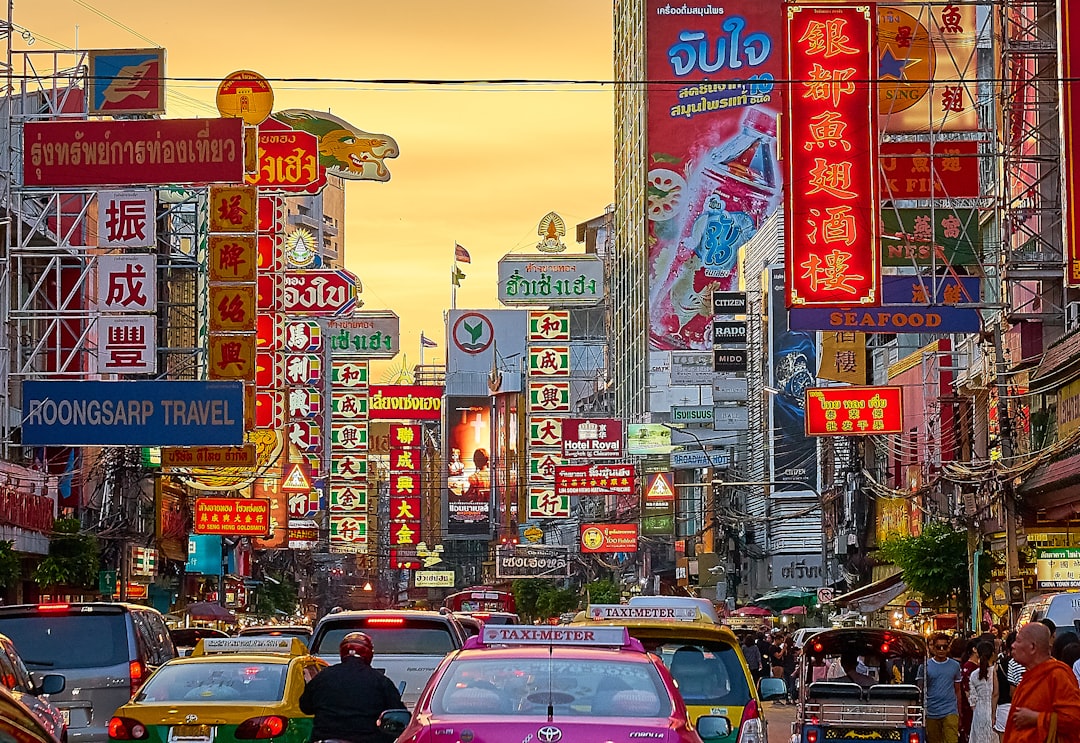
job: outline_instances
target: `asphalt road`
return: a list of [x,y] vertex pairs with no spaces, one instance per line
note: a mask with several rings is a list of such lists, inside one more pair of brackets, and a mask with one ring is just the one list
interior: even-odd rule
[[774,702],[764,702],[764,709],[768,732],[768,743],[790,743],[791,733],[791,726],[795,718],[795,707],[791,705],[778,704]]

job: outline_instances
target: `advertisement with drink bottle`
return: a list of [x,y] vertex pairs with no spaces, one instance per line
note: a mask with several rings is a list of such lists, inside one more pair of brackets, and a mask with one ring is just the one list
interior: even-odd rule
[[776,208],[783,192],[776,150],[777,116],[781,107],[782,51],[783,4],[777,0],[724,5],[695,1],[676,4],[648,0],[646,27],[648,89],[647,154],[647,212],[650,242],[649,324],[651,348],[658,350],[712,350],[712,291],[738,289],[738,252]]

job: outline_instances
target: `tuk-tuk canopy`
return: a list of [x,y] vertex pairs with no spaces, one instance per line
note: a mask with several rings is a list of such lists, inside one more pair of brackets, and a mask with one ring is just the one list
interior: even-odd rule
[[804,654],[813,657],[834,656],[848,654],[862,655],[869,652],[884,658],[898,657],[924,659],[927,653],[926,641],[920,635],[891,629],[864,628],[842,628],[827,630],[814,634],[803,647]]

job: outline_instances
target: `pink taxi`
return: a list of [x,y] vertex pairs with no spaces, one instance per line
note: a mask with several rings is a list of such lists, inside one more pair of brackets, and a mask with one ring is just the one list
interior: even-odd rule
[[397,738],[397,743],[506,743],[510,741],[533,741],[537,743],[638,743],[642,741],[689,743],[718,740],[732,733],[729,718],[704,715],[693,725],[672,677],[659,656],[650,653],[621,626],[574,627],[570,626],[485,625],[480,635],[469,638],[464,647],[444,658],[423,690],[411,715],[405,710],[388,710],[378,719],[381,731]]

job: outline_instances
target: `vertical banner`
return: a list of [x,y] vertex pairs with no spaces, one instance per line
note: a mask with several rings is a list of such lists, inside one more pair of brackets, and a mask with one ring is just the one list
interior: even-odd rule
[[787,188],[785,196],[787,289],[787,306],[877,305],[881,301],[881,262],[877,247],[877,98],[871,80],[875,78],[875,5],[787,5],[787,79],[792,80],[784,129]]
[[418,424],[405,424],[391,423],[389,427],[390,441],[390,487],[389,494],[390,516],[390,547],[399,552],[403,549],[414,551],[421,540],[421,502],[422,498],[421,461],[422,427]]
[[1074,64],[1071,58],[1071,52],[1080,49],[1080,8],[1069,2],[1058,3],[1060,40],[1058,45],[1062,84],[1061,111],[1063,131],[1063,143],[1062,162],[1065,186],[1064,203],[1068,260],[1066,283],[1071,286],[1080,286],[1080,185],[1080,143],[1077,129],[1080,125],[1080,61]]
[[[805,390],[816,385],[817,358],[814,332],[789,331],[788,314],[784,301],[785,272],[783,267],[775,266],[768,270],[770,291],[767,321],[769,330],[769,386],[778,392],[769,395],[770,403],[771,438],[769,449],[771,470],[769,479],[775,481],[799,481],[815,486],[817,478],[816,442],[805,434]],[[775,490],[805,490],[798,485],[780,486]]]
[[490,470],[491,432],[491,414],[490,399],[485,397],[471,398],[447,398],[446,412],[447,438],[447,535],[489,535],[491,528],[491,474]]
[[663,0],[646,0],[645,30],[648,79],[665,83],[649,85],[647,96],[647,212],[650,248],[649,325],[650,346],[657,350],[710,350],[710,304],[713,290],[738,290],[738,252],[778,204],[782,185],[776,158],[776,119],[781,103],[776,81],[782,74],[783,3],[776,0],[731,4],[690,0],[674,5]]

